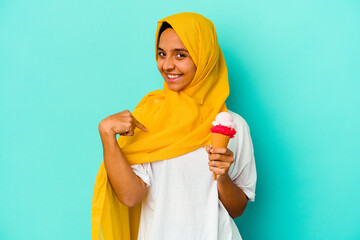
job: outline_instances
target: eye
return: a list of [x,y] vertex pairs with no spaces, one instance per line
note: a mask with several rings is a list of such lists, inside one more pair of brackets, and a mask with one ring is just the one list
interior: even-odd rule
[[186,55],[181,53],[178,53],[176,56],[180,58],[182,58],[186,57]]
[[163,52],[158,52],[158,55],[161,57],[165,56],[165,53]]

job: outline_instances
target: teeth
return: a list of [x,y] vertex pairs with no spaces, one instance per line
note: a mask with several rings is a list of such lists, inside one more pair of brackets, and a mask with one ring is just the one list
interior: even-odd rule
[[177,78],[181,76],[179,75],[167,75],[169,79],[170,78]]

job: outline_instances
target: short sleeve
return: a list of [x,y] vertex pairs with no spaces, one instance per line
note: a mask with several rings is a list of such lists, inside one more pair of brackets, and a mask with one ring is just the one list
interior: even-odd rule
[[131,165],[132,170],[133,170],[138,177],[140,177],[146,184],[148,188],[151,184],[150,177],[151,170],[150,165],[150,163],[145,163],[141,164]]
[[241,188],[246,195],[250,202],[255,200],[255,192],[257,177],[255,162],[253,146],[250,134],[249,128],[246,122],[242,117],[235,113],[228,111],[231,113],[237,128],[236,127],[237,132],[234,138],[230,140],[229,148],[234,154],[234,162],[229,170],[229,174],[234,184]]

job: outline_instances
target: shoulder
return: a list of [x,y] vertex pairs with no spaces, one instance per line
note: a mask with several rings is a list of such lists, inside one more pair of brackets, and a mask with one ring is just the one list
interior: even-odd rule
[[233,119],[234,124],[235,123],[237,131],[243,129],[248,132],[249,131],[249,127],[245,119],[238,114],[229,110],[228,111],[231,115]]
[[234,138],[230,139],[230,141],[229,148],[233,151],[231,148],[235,149],[234,150],[242,152],[246,149],[248,150],[252,149],[252,143],[250,131],[250,129],[245,119],[238,114],[229,110],[227,111],[232,115],[234,124],[236,125],[236,133]]
[[245,119],[238,114],[228,110],[232,117],[233,117],[233,121],[236,125],[236,133],[234,137],[230,141],[228,147],[233,153],[234,158],[234,162],[231,166],[229,170],[229,175],[236,185],[243,189],[243,190],[249,199],[253,199],[255,182],[256,182],[256,171],[255,164],[254,151],[249,127]]

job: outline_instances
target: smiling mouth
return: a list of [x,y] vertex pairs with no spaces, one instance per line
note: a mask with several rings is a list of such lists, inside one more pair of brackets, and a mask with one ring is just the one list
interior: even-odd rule
[[167,74],[166,73],[167,80],[169,83],[173,83],[179,80],[182,76],[182,74],[173,75]]

